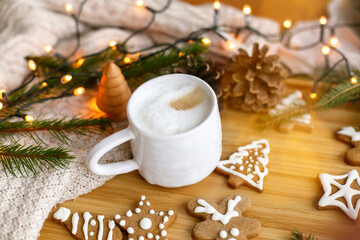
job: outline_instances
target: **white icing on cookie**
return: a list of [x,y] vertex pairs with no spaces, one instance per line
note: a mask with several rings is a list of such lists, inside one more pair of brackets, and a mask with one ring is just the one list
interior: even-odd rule
[[164,224],[160,223],[159,225],[159,229],[163,229],[164,228]]
[[227,236],[227,232],[223,230],[219,232],[219,234],[220,238],[225,239]]
[[349,127],[344,127],[340,129],[342,130],[337,131],[337,134],[340,134],[351,137],[351,141],[355,142],[356,141],[360,141],[360,131],[358,132],[351,126],[347,126]]
[[79,214],[76,212],[75,212],[72,217],[72,234],[74,234],[74,236],[77,232],[79,218]]
[[219,220],[222,224],[226,225],[230,220],[232,217],[236,217],[240,215],[239,214],[238,212],[234,210],[235,206],[241,201],[241,197],[237,195],[234,199],[230,199],[228,202],[227,207],[227,211],[225,215],[224,215],[220,213],[212,206],[202,199],[197,199],[197,203],[203,207],[196,207],[194,210],[195,213],[202,213],[212,214],[211,220]]
[[161,232],[161,236],[165,237],[167,235],[167,231],[166,230],[162,230]]
[[139,203],[139,206],[142,206],[143,204],[143,202],[141,200]]
[[112,240],[113,236],[113,230],[115,226],[115,222],[113,220],[109,220],[108,222],[109,232],[107,238],[107,240]]
[[159,235],[155,235],[155,239],[158,240],[160,239],[160,236]]
[[142,236],[141,236],[137,239],[139,240],[143,240],[146,239]]
[[169,217],[168,216],[164,216],[163,221],[164,225],[167,221],[168,223]]
[[151,233],[147,233],[147,238],[152,239],[153,238],[153,234]]
[[240,233],[239,229],[235,228],[233,228],[230,230],[230,234],[233,236],[238,236]]
[[150,202],[148,201],[146,201],[146,205],[149,206],[150,206]]
[[[266,166],[269,161],[268,156],[270,149],[268,141],[264,139],[256,141],[253,141],[251,144],[238,148],[238,152],[233,153],[228,160],[224,160],[219,162],[216,167],[230,174],[240,177],[254,187],[263,190],[263,183],[264,177],[268,174],[268,170]],[[262,154],[256,157],[256,160],[253,173],[259,177],[260,181],[259,183],[255,182],[252,178],[249,177],[249,174],[246,175],[239,172],[226,167],[225,165],[231,164],[234,165],[239,164],[239,159],[250,155],[248,151],[252,149],[260,149]],[[263,167],[263,172],[260,171],[259,162]],[[261,149],[261,144],[265,144],[265,148]],[[244,168],[244,166],[240,166],[239,169],[242,171]],[[248,172],[252,169],[247,168]]]
[[141,219],[139,224],[141,228],[145,230],[150,229],[152,225],[152,221],[148,218],[143,218]]
[[141,201],[144,201],[146,198],[146,196],[142,195],[141,197]]
[[133,215],[131,210],[128,210],[126,213],[126,215],[127,217],[131,217]]
[[151,214],[155,214],[155,212],[152,208],[149,212]]
[[126,225],[126,221],[124,220],[122,220],[119,222],[120,226],[125,226]]
[[92,230],[89,234],[90,236],[94,236],[94,232]]
[[[343,175],[336,176],[338,175],[332,175],[324,173],[320,174],[319,177],[323,186],[324,194],[320,200],[318,204],[320,207],[333,206],[339,207],[342,210],[352,219],[355,220],[357,219],[360,207],[360,199],[357,200],[355,207],[353,206],[352,201],[352,197],[356,195],[360,195],[360,191],[355,189],[351,188],[351,185],[355,180],[358,185],[360,185],[360,180],[358,172],[356,170],[352,170],[348,173]],[[347,178],[345,183],[346,184],[342,185],[335,180],[343,179]],[[336,186],[339,190],[332,194],[332,189],[331,185]],[[346,201],[346,205],[336,198],[344,197]]]
[[55,219],[62,221],[60,222],[65,222],[69,217],[71,213],[72,212],[68,209],[64,207],[60,207],[54,214],[55,215],[53,215]]
[[161,210],[159,213],[160,216],[163,216],[164,214],[163,210],[162,212]]
[[83,232],[85,240],[88,240],[88,228],[89,220],[90,220],[92,216],[89,212],[86,212],[83,214],[84,222],[82,230],[83,228]]
[[128,227],[127,230],[127,231],[129,234],[133,234],[134,233],[134,229],[132,227]]
[[173,210],[169,210],[168,213],[169,217],[170,216],[174,215],[174,211]]
[[121,215],[120,214],[116,214],[115,217],[116,221],[117,220],[121,218]]
[[98,215],[97,217],[99,224],[98,240],[102,240],[103,236],[103,224],[104,216],[102,215]]
[[140,213],[141,211],[141,209],[140,208],[136,208],[135,211],[136,213]]
[[90,221],[90,224],[91,226],[95,226],[96,225],[96,221],[94,219]]

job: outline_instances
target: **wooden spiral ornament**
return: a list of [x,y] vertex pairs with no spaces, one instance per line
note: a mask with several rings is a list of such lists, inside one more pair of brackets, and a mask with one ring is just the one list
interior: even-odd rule
[[126,109],[128,101],[131,95],[131,91],[119,67],[115,63],[111,62],[104,68],[103,73],[101,78],[101,82],[98,89],[97,99],[96,100],[98,108],[104,112],[109,115],[110,118],[116,121],[121,121],[126,119]]

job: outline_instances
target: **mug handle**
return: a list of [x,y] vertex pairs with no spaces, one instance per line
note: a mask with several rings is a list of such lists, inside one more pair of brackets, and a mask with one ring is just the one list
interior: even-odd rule
[[126,173],[135,170],[139,169],[137,162],[133,159],[118,162],[114,163],[100,164],[98,162],[102,156],[113,148],[135,138],[135,136],[131,129],[128,127],[125,129],[115,133],[104,139],[95,145],[92,149],[88,155],[87,160],[87,165],[90,170],[94,173],[100,175],[114,175]]

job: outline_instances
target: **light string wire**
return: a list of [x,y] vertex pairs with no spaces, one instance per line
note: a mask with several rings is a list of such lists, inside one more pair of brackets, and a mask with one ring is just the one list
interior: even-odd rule
[[[91,57],[98,56],[103,53],[107,52],[110,48],[115,49],[120,53],[120,57],[114,62],[118,64],[126,59],[129,54],[138,54],[139,57],[130,63],[126,63],[120,66],[123,70],[135,63],[143,61],[157,54],[173,49],[179,49],[179,45],[184,43],[201,40],[204,45],[211,45],[211,39],[203,36],[211,31],[222,40],[227,43],[229,48],[235,50],[236,45],[228,40],[222,33],[234,34],[236,40],[242,32],[252,33],[264,39],[270,43],[275,43],[280,42],[286,49],[301,51],[313,48],[321,44],[325,60],[326,70],[321,76],[315,79],[310,97],[313,99],[317,98],[317,90],[319,83],[335,69],[339,64],[344,63],[346,67],[350,80],[354,84],[358,84],[357,78],[354,74],[347,58],[336,46],[338,41],[335,35],[336,29],[345,27],[352,28],[356,28],[360,27],[360,23],[337,23],[329,26],[325,17],[320,17],[320,23],[313,25],[295,29],[291,29],[291,20],[285,20],[283,30],[277,34],[264,34],[251,26],[251,8],[248,4],[243,7],[243,13],[245,17],[245,25],[239,27],[223,24],[219,25],[219,14],[221,6],[220,1],[216,0],[213,5],[214,9],[214,20],[212,26],[205,28],[201,28],[190,33],[185,37],[176,39],[173,43],[159,43],[134,51],[127,50],[126,45],[136,36],[148,30],[153,24],[157,15],[163,13],[171,6],[172,0],[167,0],[165,5],[161,9],[157,10],[145,5],[145,1],[139,0],[135,1],[137,6],[144,9],[151,14],[149,22],[143,27],[132,32],[123,42],[119,43],[111,41],[108,47],[98,52],[82,56],[73,61],[69,60],[77,53],[81,46],[80,18],[82,11],[88,0],[83,0],[79,5],[77,13],[74,13],[72,5],[66,2],[65,9],[74,21],[75,27],[76,46],[69,56],[65,57],[58,53],[50,46],[45,46],[45,51],[59,59],[64,61],[64,64],[48,72],[40,73],[36,71],[36,63],[32,60],[28,60],[28,66],[31,71],[24,79],[21,85],[8,93],[3,89],[0,89],[0,116],[2,111],[11,107],[16,109],[13,113],[0,118],[0,123],[13,117],[18,117],[25,119],[28,115],[21,112],[34,104],[75,95],[81,95],[84,91],[83,87],[74,88],[70,86],[54,96],[35,99],[50,90],[47,86],[50,81],[55,80],[59,83],[52,84],[52,88],[67,84],[66,76],[70,74],[55,75],[66,68],[82,61],[82,63]],[[295,35],[312,30],[319,30],[320,34],[318,40],[304,46],[295,46],[291,45],[291,40]],[[87,83],[99,80],[102,73],[92,74],[84,72],[70,75],[70,82],[73,76],[78,77],[87,77]],[[10,99],[12,95],[24,89],[37,78],[45,78],[12,102]],[[340,59],[331,65],[329,58],[330,52],[334,52],[340,55]],[[331,32],[331,39],[336,39],[329,44],[325,39],[325,31]],[[123,30],[132,30],[127,27],[106,25],[100,27],[108,27],[117,28]]]

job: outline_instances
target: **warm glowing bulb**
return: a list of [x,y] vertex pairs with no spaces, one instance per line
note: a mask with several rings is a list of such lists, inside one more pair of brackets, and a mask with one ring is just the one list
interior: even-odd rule
[[131,63],[131,61],[132,61],[130,57],[125,57],[123,60],[124,63],[127,64]]
[[3,104],[4,103],[0,102],[0,111],[3,107]]
[[232,50],[236,48],[236,44],[230,41],[228,41],[227,44],[230,50],[231,48]]
[[324,55],[328,55],[330,52],[330,48],[328,46],[324,45],[321,50]]
[[330,39],[330,44],[333,46],[337,46],[338,44],[338,39],[334,36],[333,35]]
[[283,22],[283,26],[286,28],[290,28],[292,24],[291,20],[288,19]]
[[321,25],[325,25],[327,22],[327,20],[325,16],[321,16],[320,20],[319,21]]
[[82,66],[82,65],[85,61],[85,59],[84,58],[80,58],[74,63],[74,67],[77,68]]
[[183,57],[185,54],[184,52],[179,52],[179,58]]
[[47,87],[49,85],[45,82],[44,82],[40,85],[43,87]]
[[246,4],[246,6],[245,4],[243,8],[243,12],[246,16],[247,15],[251,14],[251,7],[250,6]]
[[311,93],[310,96],[311,99],[316,99],[317,97],[317,93]]
[[33,122],[34,119],[33,116],[29,115],[25,115],[24,120],[28,122]]
[[79,87],[75,89],[74,88],[73,94],[76,96],[83,94],[85,92],[85,88],[83,87]]
[[111,47],[115,47],[117,44],[117,42],[113,40],[109,42],[109,46]]
[[207,38],[206,36],[205,38],[201,38],[203,39],[201,40],[204,45],[210,45],[211,43],[211,39]]
[[66,3],[65,5],[65,9],[67,13],[72,14],[73,12],[73,8],[71,4],[70,3]]
[[3,99],[3,94],[7,92],[6,91],[5,89],[0,89],[0,100]]
[[137,0],[136,5],[140,7],[144,6],[144,1],[141,0]]
[[32,60],[28,60],[28,66],[31,71],[35,71],[36,69],[36,63]]
[[50,45],[46,45],[45,47],[44,45],[44,50],[48,53],[50,53],[52,51],[52,47]]
[[353,84],[357,84],[358,82],[358,77],[356,76],[354,76],[350,78],[351,83]]
[[61,81],[62,84],[65,84],[71,81],[72,79],[72,75],[68,74],[64,76],[63,76],[60,81]]
[[219,10],[221,6],[221,5],[220,1],[215,1],[213,5],[213,6],[215,10]]

